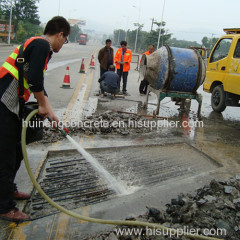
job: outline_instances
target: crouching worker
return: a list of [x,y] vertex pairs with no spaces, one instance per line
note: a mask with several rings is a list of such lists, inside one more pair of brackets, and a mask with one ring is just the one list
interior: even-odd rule
[[107,72],[106,72],[101,76],[99,80],[101,92],[101,96],[103,99],[104,95],[104,92],[111,93],[112,98],[114,98],[116,93],[118,92],[118,85],[119,77],[117,73],[115,73],[115,67],[114,65],[110,65]]

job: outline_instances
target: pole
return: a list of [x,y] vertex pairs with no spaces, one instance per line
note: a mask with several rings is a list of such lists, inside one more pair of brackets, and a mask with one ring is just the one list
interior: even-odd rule
[[212,48],[213,43],[212,45],[213,40],[213,36],[216,34],[212,33],[212,35],[210,45],[210,49],[212,49]]
[[160,40],[161,34],[161,24],[160,22],[159,33],[157,46],[157,50],[159,47]]
[[10,14],[9,22],[9,26],[8,39],[8,44],[10,44],[11,32],[12,17],[12,0],[11,1]]
[[140,17],[141,8],[139,7],[138,21],[137,26],[136,36],[135,41],[135,45],[134,52],[136,53],[137,44],[138,32],[140,24],[139,25]]
[[128,31],[128,27],[129,19],[129,15],[127,18],[127,28],[126,32],[125,41],[127,41]]
[[60,9],[60,0],[59,1],[58,11],[58,15],[59,17]]
[[152,32],[154,20],[156,19],[152,18],[151,20],[152,20],[151,28],[151,32]]
[[161,35],[161,30],[163,18],[164,11],[165,5],[165,0],[164,0],[162,14],[161,21],[159,29],[159,34],[158,38],[157,49],[159,48],[160,39]]
[[138,23],[136,33],[135,44],[134,53],[136,53],[137,42],[138,34],[139,25]]
[[120,28],[118,34],[118,39],[117,44],[119,44],[120,32]]

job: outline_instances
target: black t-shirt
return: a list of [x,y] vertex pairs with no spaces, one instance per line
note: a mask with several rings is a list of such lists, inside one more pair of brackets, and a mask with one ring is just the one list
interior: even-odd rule
[[[44,90],[44,80],[43,71],[47,57],[48,57],[49,54],[49,61],[52,55],[52,51],[50,51],[50,45],[48,41],[43,39],[35,39],[30,43],[24,51],[25,64],[24,65],[24,76],[27,78],[30,89],[33,92],[39,92]],[[11,74],[7,74],[1,79],[0,80],[0,99],[4,93],[13,80],[13,78]]]

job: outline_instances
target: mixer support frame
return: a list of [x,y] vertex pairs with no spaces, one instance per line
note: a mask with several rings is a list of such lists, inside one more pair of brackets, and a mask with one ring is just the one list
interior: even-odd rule
[[191,99],[189,100],[195,99],[199,103],[198,110],[198,118],[201,119],[201,113],[202,99],[202,95],[197,93],[182,92],[178,92],[163,90],[159,90],[155,89],[149,85],[148,86],[146,97],[146,100],[143,105],[145,107],[147,107],[149,95],[150,91],[151,92],[155,93],[157,96],[157,107],[155,111],[153,111],[153,115],[155,116],[159,114],[160,107],[160,103],[165,97],[178,98],[182,99],[184,101],[187,99]]

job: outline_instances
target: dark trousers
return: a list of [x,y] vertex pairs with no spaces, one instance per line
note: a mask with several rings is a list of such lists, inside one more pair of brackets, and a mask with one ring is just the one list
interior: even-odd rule
[[115,89],[111,88],[105,84],[105,81],[104,80],[100,82],[100,84],[101,94],[105,94],[103,93],[105,92],[113,94],[117,94],[117,90],[119,89]]
[[100,77],[106,72],[109,70],[103,69],[105,68],[100,67]]
[[16,206],[16,204],[13,199],[13,193],[15,189],[14,180],[23,158],[22,154],[20,138],[21,134],[21,122],[18,118],[17,115],[8,110],[5,105],[0,102],[0,213],[6,213],[12,209]]
[[127,86],[127,82],[128,72],[123,72],[122,69],[117,69],[117,74],[119,75],[118,88],[120,90],[121,77],[123,80],[123,85],[122,92],[127,92],[126,88]]
[[139,91],[140,93],[145,94],[147,93],[147,88],[149,84],[149,82],[148,81],[144,79],[145,80],[142,80],[139,87]]

